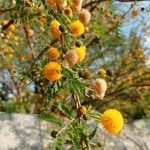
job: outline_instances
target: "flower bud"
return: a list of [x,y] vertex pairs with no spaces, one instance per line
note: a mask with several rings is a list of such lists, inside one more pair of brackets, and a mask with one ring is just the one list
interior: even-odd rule
[[81,47],[81,43],[80,42],[76,42],[75,45],[77,47]]
[[66,31],[65,30],[64,26],[60,25],[59,28],[60,31],[62,32]]
[[65,8],[64,12],[66,15],[71,17],[72,15],[72,9],[70,7],[66,7],[68,8]]
[[53,130],[51,133],[51,136],[54,138],[56,138],[58,131]]
[[106,72],[107,75],[111,77],[112,76],[114,75],[114,70],[110,69],[107,69]]
[[87,114],[87,110],[85,106],[80,106],[77,111],[77,117],[81,117],[81,116],[85,118]]
[[104,69],[100,69],[98,72],[98,75],[101,77],[105,77],[106,75],[106,71]]
[[86,80],[87,79],[89,79],[91,75],[91,73],[87,68],[85,69],[81,72],[81,77]]

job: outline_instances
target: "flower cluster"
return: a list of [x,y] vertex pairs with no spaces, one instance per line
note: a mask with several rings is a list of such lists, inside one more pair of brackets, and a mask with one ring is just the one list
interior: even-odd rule
[[[55,18],[53,18],[50,24],[49,30],[52,36],[58,40],[61,44],[65,45],[65,51],[64,49],[63,51],[64,47],[60,48],[52,47],[48,49],[47,54],[48,57],[50,61],[49,63],[45,65],[43,72],[44,72],[44,77],[48,80],[54,81],[62,79],[63,81],[63,71],[62,71],[65,66],[65,68],[67,67],[69,71],[74,72],[72,69],[73,67],[75,70],[75,65],[82,62],[85,58],[86,54],[86,46],[81,42],[74,42],[75,44],[74,45],[66,46],[65,43],[65,38],[64,33],[69,35],[76,39],[82,35],[85,31],[86,26],[89,22],[91,18],[91,16],[90,12],[86,9],[82,9],[82,0],[72,0],[72,3],[68,6],[65,0],[49,0],[47,1],[49,5],[49,6],[53,8],[56,12],[60,10],[63,11],[67,18],[67,25],[63,23]],[[90,71],[86,68],[86,69],[81,70],[81,73],[78,73],[80,78],[81,77],[83,78],[82,79],[87,81],[88,82],[85,82],[90,88],[97,99],[103,99],[105,95],[105,93],[107,89],[107,84],[105,78],[109,76],[111,77],[113,74],[113,70],[106,70],[102,68],[98,71],[97,76],[93,78],[92,80]],[[104,128],[109,132],[114,134],[118,134],[123,127],[124,121],[123,123],[123,118],[120,112],[114,109],[111,109],[107,110],[101,115],[100,120]],[[88,111],[85,106],[81,106],[81,104],[77,104],[79,105],[77,109],[77,117],[87,117],[89,112]],[[72,18],[74,14],[78,16],[78,19],[74,20],[69,18]],[[92,82],[89,82],[86,80],[91,78]],[[103,12],[106,10],[101,8],[101,12]],[[79,80],[79,78],[76,79]]]

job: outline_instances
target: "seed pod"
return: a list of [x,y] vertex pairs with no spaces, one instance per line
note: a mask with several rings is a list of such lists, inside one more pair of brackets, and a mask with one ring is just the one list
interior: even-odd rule
[[60,25],[59,28],[60,31],[62,32],[66,31],[65,30],[64,26]]
[[87,69],[84,69],[81,73],[81,77],[86,80],[87,79],[89,79],[91,75],[91,71],[90,73],[89,69],[85,68]]
[[106,72],[107,75],[111,77],[112,76],[114,75],[114,70],[112,69],[107,69]]
[[75,45],[77,47],[81,47],[81,43],[80,42],[76,42]]
[[51,133],[51,136],[54,138],[56,138],[58,131],[53,130]]
[[144,11],[146,9],[143,7],[142,6],[141,11]]
[[78,60],[78,56],[77,52],[73,50],[69,50],[66,54],[65,56],[65,60],[71,65],[72,65],[76,64]]

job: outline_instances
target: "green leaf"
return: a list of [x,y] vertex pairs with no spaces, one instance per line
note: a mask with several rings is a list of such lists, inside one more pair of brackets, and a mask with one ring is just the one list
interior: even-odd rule
[[60,119],[55,117],[55,116],[48,114],[41,114],[39,117],[43,120],[48,121],[52,123],[59,125],[57,126],[62,126],[63,124],[63,123]]
[[89,140],[93,140],[91,139],[95,136],[97,129],[97,127],[96,127],[89,136]]
[[77,150],[81,150],[81,146],[79,141],[75,135],[73,134],[71,133],[73,132],[68,132],[68,135],[73,144],[75,149]]
[[71,119],[72,117],[71,118],[71,113],[69,109],[62,103],[58,106],[58,107],[60,111],[62,111],[67,118]]
[[81,135],[84,142],[87,148],[89,148],[88,142],[89,142],[88,136],[84,133],[82,131]]
[[55,150],[62,150],[63,140],[62,136],[60,135],[59,134],[56,138],[55,143]]
[[76,93],[80,96],[78,97],[82,97],[84,93],[85,89],[85,85],[78,79],[69,79],[71,80],[67,80],[65,83],[64,88],[71,93]]

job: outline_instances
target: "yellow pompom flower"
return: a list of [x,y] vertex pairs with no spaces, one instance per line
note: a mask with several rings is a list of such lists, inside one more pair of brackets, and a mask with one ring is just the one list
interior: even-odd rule
[[79,36],[84,33],[85,29],[85,28],[82,22],[78,20],[74,21],[73,23],[71,23],[70,27],[70,31],[75,37]]
[[51,48],[49,48],[48,53],[47,51],[48,57],[52,60],[57,60],[60,55],[60,53],[58,49],[53,47]]
[[106,110],[102,115],[101,118],[101,122],[104,128],[110,133],[114,134],[118,134],[120,132],[124,125],[124,122],[122,114],[117,110],[115,109],[110,109]]
[[98,75],[101,77],[105,77],[106,75],[106,71],[104,69],[100,69],[98,72]]
[[57,38],[60,38],[61,32],[59,29],[60,24],[57,20],[53,20],[50,25],[50,31],[53,36]]
[[53,62],[49,62],[46,66],[45,64],[44,71],[43,72],[46,79],[49,80],[55,81],[60,79],[62,76],[61,72],[60,74],[61,69],[61,65],[58,63],[54,61],[51,61]]
[[86,55],[86,47],[85,46],[81,46],[80,47],[76,47],[75,46],[74,51],[76,51],[78,55],[78,62],[82,62]]

